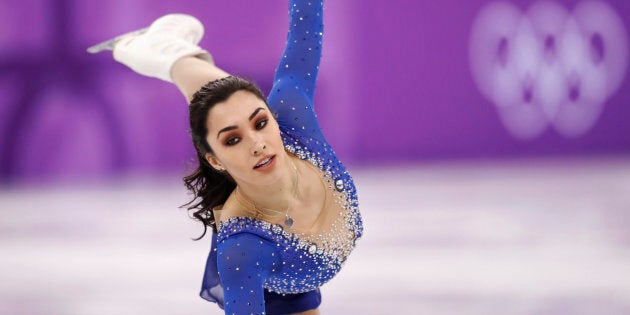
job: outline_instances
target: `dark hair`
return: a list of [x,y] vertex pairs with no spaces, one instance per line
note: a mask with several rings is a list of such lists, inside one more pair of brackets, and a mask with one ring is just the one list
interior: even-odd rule
[[189,105],[189,112],[190,130],[199,163],[198,167],[190,174],[183,178],[185,186],[193,194],[193,199],[182,206],[193,211],[194,218],[202,223],[204,227],[203,234],[194,240],[199,240],[205,236],[209,225],[216,234],[215,218],[212,209],[217,206],[224,204],[227,199],[236,186],[234,181],[229,174],[215,170],[207,161],[205,157],[206,153],[213,154],[213,151],[206,139],[208,131],[206,127],[208,113],[213,106],[228,99],[233,93],[243,90],[249,92],[265,102],[263,94],[255,84],[245,79],[233,76],[229,76],[208,83],[195,93]]

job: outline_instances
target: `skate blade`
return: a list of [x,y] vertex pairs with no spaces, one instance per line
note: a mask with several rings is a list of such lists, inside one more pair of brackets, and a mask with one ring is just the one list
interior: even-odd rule
[[126,33],[115,37],[87,48],[87,52],[94,54],[107,50],[112,51],[117,42],[123,38],[129,35],[140,35],[144,33],[148,30],[148,27]]

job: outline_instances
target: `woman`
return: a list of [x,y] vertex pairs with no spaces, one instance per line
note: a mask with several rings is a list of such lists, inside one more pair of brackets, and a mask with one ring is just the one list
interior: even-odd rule
[[258,88],[248,81],[232,76],[214,65],[211,56],[197,45],[203,35],[203,26],[193,17],[182,15],[168,15],[157,20],[145,31],[125,36],[116,41],[113,54],[115,59],[141,74],[175,83],[189,101],[191,134],[199,159],[199,167],[185,179],[186,186],[194,193],[195,199],[189,204],[196,218],[213,229],[212,244],[206,267],[201,294],[203,298],[217,303],[229,314],[317,314],[321,298],[319,287],[330,279],[338,272],[363,232],[355,188],[351,178],[326,141],[315,118],[313,99],[321,52],[323,2],[309,0],[293,0],[289,2],[290,24],[288,41],[275,75],[273,88],[266,101]]

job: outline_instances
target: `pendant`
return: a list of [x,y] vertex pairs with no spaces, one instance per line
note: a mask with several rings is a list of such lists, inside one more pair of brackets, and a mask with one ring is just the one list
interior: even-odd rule
[[294,222],[294,221],[287,213],[285,216],[285,219],[284,223],[286,227],[291,228],[293,226]]

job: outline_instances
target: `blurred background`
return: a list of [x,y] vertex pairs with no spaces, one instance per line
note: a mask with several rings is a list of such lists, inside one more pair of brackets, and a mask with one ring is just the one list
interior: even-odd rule
[[[365,235],[343,271],[323,288],[323,314],[630,314],[630,163],[630,80],[628,76],[628,32],[630,28],[630,2],[623,0],[591,1],[466,1],[347,0],[326,2],[324,47],[315,101],[318,118],[328,139],[356,179],[366,227]],[[192,14],[205,23],[206,32],[201,44],[227,72],[253,79],[267,93],[285,43],[288,21],[286,0],[157,1],[0,0],[0,280],[0,314],[220,314],[219,308],[197,297],[210,240],[190,241],[202,231],[179,206],[190,199],[180,180],[194,165],[194,151],[188,136],[186,101],[171,84],[137,75],[111,58],[111,53],[87,54],[85,48],[116,35],[147,26],[159,16],[175,12]]]

